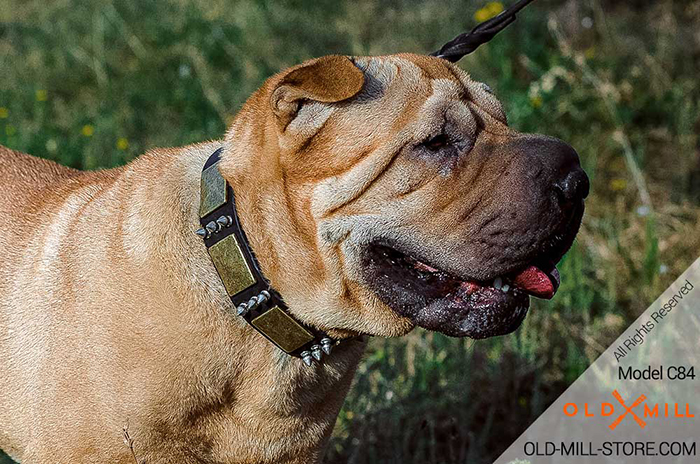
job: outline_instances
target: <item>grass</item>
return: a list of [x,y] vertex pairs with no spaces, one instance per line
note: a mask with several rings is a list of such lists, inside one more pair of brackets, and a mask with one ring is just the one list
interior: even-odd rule
[[[560,267],[563,278],[561,290],[553,302],[536,302],[523,326],[513,335],[477,342],[453,339],[419,330],[402,339],[373,339],[338,422],[326,458],[326,463],[490,463],[572,382],[657,295],[694,260],[700,245],[700,144],[697,134],[700,127],[700,40],[696,32],[700,16],[699,1],[620,2],[596,0],[562,2],[541,0],[519,15],[519,21],[461,63],[475,78],[490,83],[506,106],[511,125],[522,131],[541,132],[568,140],[579,152],[593,185],[580,235]],[[499,8],[481,1],[293,1],[279,2],[239,0],[133,2],[58,0],[51,2],[0,0],[0,144],[86,170],[121,165],[154,146],[172,146],[221,137],[230,117],[266,76],[304,59],[331,53],[378,54],[402,51],[429,52],[473,24],[486,10]]]

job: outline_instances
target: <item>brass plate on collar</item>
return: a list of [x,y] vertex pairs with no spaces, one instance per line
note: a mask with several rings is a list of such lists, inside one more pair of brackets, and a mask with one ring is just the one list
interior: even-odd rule
[[240,247],[234,235],[229,235],[209,248],[209,253],[229,295],[233,296],[254,284],[255,280],[249,266],[244,257]]
[[251,321],[251,324],[286,352],[290,353],[300,348],[307,343],[313,340],[314,336],[300,325],[287,313],[277,306],[274,307]]
[[225,203],[227,194],[226,181],[220,173],[218,168],[219,161],[203,171],[201,177],[201,192],[200,217],[206,216]]

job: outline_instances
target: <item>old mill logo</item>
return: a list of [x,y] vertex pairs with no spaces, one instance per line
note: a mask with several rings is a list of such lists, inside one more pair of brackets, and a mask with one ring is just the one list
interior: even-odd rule
[[643,430],[647,424],[644,419],[662,417],[674,419],[693,418],[696,416],[690,412],[689,403],[682,404],[676,403],[657,403],[653,405],[646,402],[647,398],[645,395],[640,395],[633,402],[629,403],[624,400],[617,390],[613,390],[612,395],[619,404],[614,404],[611,402],[601,402],[599,409],[591,404],[584,402],[582,408],[576,403],[566,403],[563,408],[564,414],[569,417],[574,417],[582,410],[584,417],[611,417],[618,413],[617,417],[614,420],[608,427],[613,431],[624,420],[629,417],[629,420],[634,420]]

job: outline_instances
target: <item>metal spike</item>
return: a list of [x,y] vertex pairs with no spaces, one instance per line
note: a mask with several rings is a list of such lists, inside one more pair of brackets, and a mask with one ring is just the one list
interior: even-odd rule
[[332,351],[333,344],[333,340],[332,339],[328,337],[324,337],[321,341],[321,347],[323,351],[326,355],[330,355]]
[[300,355],[303,361],[306,365],[310,367],[313,363],[313,358],[311,354],[312,353],[307,350],[302,352],[301,351]]
[[247,303],[240,303],[237,308],[237,312],[238,316],[243,316],[247,314],[248,312],[248,308]]
[[249,310],[251,310],[258,306],[258,302],[257,297],[251,297],[247,303],[247,306]]
[[207,223],[205,227],[211,233],[215,233],[219,231],[220,229],[220,225],[213,221],[212,221],[208,223]]
[[320,345],[316,344],[316,345],[311,346],[312,355],[317,361],[321,361],[323,353],[322,353]]
[[199,228],[195,233],[199,236],[203,238],[207,238],[208,234],[207,230],[203,228]]
[[232,224],[233,220],[232,220],[231,216],[220,216],[216,221],[220,226],[224,227],[228,227]]
[[269,300],[270,299],[270,295],[268,291],[264,290],[257,295],[257,298],[258,304],[261,304]]

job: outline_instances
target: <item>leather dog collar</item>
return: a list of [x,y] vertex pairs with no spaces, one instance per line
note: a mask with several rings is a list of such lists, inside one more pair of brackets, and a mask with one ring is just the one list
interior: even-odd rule
[[271,342],[289,355],[301,358],[310,367],[315,360],[320,362],[324,354],[330,355],[333,346],[339,343],[324,333],[296,320],[290,313],[280,294],[271,287],[268,280],[264,277],[243,230],[237,214],[233,189],[219,172],[220,158],[223,148],[218,148],[208,159],[203,168],[201,178],[200,228],[195,232],[202,238],[215,267],[230,298],[236,309],[237,316],[241,317],[256,330]]

